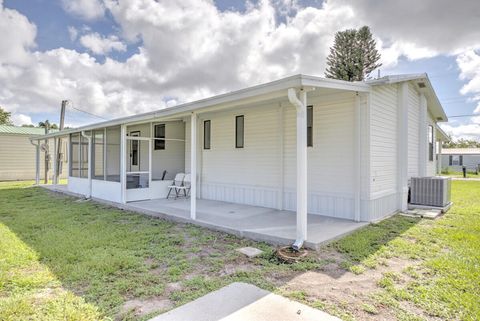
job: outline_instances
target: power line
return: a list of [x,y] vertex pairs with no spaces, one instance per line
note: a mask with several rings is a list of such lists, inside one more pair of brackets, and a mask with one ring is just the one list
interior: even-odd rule
[[446,116],[449,118],[454,118],[469,117],[476,117],[480,116],[480,114],[476,113],[478,114],[468,114],[460,115],[456,115]]
[[71,105],[70,106],[70,107],[78,111],[92,116],[95,117],[105,120],[109,120],[109,119],[95,114],[82,109],[78,108],[73,105],[73,101],[69,100],[68,101],[69,104],[67,106]]

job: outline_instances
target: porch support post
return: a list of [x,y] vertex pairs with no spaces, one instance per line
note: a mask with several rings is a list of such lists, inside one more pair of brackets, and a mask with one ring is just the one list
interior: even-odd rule
[[358,92],[356,92],[355,97],[354,125],[354,217],[355,221],[359,222],[361,218],[361,135],[361,102],[360,97]]
[[197,114],[193,111],[191,115],[190,134],[191,134],[190,141],[191,146],[190,151],[190,158],[191,156],[190,165],[191,182],[190,199],[190,218],[195,221],[196,217],[196,208],[197,172]]
[[53,185],[57,185],[58,183],[57,168],[58,164],[57,163],[58,151],[58,147],[57,138],[54,138],[53,141],[54,146],[53,161],[53,168],[52,179],[52,183]]
[[425,96],[422,94],[420,94],[420,99],[419,122],[419,164],[418,173],[419,177],[425,177],[427,174],[427,142],[428,138],[427,125],[427,102]]
[[401,211],[406,211],[408,206],[407,202],[408,194],[408,82],[404,82],[399,85],[398,90],[397,127],[397,209]]
[[84,130],[83,132],[82,130],[81,135],[86,138],[87,138],[88,144],[88,169],[87,176],[89,188],[87,198],[91,198],[92,194],[92,167],[93,169],[92,162],[92,136],[93,132],[90,132],[90,135],[87,135]]
[[120,172],[121,194],[121,201],[124,205],[126,202],[126,178],[127,180],[126,173],[126,154],[127,150],[126,146],[126,124],[122,124],[121,126],[120,135]]
[[288,91],[288,97],[290,101],[296,108],[296,155],[297,179],[296,184],[297,196],[296,205],[297,209],[296,218],[296,240],[293,246],[294,248],[298,249],[302,247],[304,242],[307,238],[307,118],[306,106],[307,102],[306,91],[301,89],[299,93],[299,99],[294,88],[290,88]]

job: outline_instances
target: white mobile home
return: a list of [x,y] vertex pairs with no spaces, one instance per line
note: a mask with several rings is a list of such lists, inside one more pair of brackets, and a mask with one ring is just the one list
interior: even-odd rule
[[[307,213],[356,221],[375,221],[407,208],[409,177],[436,175],[436,159],[437,122],[448,121],[426,74],[413,75],[389,76],[367,82],[349,82],[302,75],[298,75],[206,99],[169,108],[86,126],[45,136],[50,138],[62,135],[70,139],[70,172],[67,190],[80,194],[120,203],[165,198],[176,172],[191,173],[190,219],[196,220],[198,200],[220,201],[296,212],[296,239],[301,242],[307,238]],[[32,139],[46,139],[43,135]]]
[[441,157],[441,166],[442,170],[448,170],[452,171],[461,172],[464,165],[468,171],[477,171],[480,165],[480,148],[444,148],[441,151],[440,159]]

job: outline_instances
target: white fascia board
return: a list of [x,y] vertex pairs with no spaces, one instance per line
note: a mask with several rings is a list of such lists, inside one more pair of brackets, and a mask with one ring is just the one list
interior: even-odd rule
[[71,129],[45,135],[31,137],[32,140],[39,139],[43,139],[66,135],[82,131],[87,131],[101,128],[148,121],[153,121],[159,118],[186,115],[190,112],[197,111],[202,112],[208,109],[223,108],[228,108],[237,105],[264,99],[269,99],[277,97],[286,96],[286,91],[290,88],[297,88],[310,87],[366,92],[370,92],[370,85],[360,82],[349,82],[345,81],[298,74],[293,76],[231,92],[192,102],[179,105],[141,114],[124,117]]
[[315,76],[301,75],[302,86],[307,87],[312,87],[333,89],[362,92],[369,92],[371,87],[370,85],[364,82],[352,82],[334,79],[318,77]]

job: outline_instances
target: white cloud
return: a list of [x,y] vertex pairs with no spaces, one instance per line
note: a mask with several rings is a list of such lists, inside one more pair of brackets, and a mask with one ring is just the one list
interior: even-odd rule
[[65,11],[86,20],[92,20],[100,18],[104,16],[105,8],[101,0],[62,0],[62,5]]
[[14,113],[11,115],[11,119],[14,125],[18,126],[25,125],[29,125],[33,124],[31,117],[27,115],[18,113]]
[[453,126],[449,124],[442,124],[440,125],[445,132],[450,135],[451,135],[454,140],[457,140],[461,138],[469,139],[480,140],[480,123],[472,123],[468,124],[461,125],[455,126]]
[[88,49],[93,53],[99,55],[106,55],[114,50],[119,51],[126,51],[126,45],[116,36],[112,35],[105,37],[96,32],[94,33],[87,34],[80,37],[80,42],[84,47]]
[[[384,66],[395,65],[400,55],[412,60],[443,54],[456,54],[479,45],[480,22],[473,15],[480,1],[466,3],[426,0],[425,4],[410,0],[394,2],[332,0],[325,2],[318,8],[302,7],[298,1],[282,0],[247,2],[245,12],[219,11],[213,1],[186,0],[178,1],[135,0],[129,1],[103,0],[62,1],[65,10],[84,19],[98,19],[108,10],[120,29],[119,36],[102,36],[87,26],[77,29],[69,26],[70,39],[77,40],[93,54],[107,56],[101,63],[90,54],[59,48],[43,52],[34,50],[36,27],[17,11],[3,8],[0,0],[0,33],[5,36],[0,43],[0,104],[23,114],[41,111],[55,111],[61,99],[71,99],[76,106],[96,114],[112,117],[141,112],[184,102],[298,73],[323,75],[327,55],[336,31],[370,25],[377,38]],[[464,79],[470,84],[466,91],[476,88],[475,73],[477,54],[473,51],[459,57],[458,63],[464,65]],[[123,63],[107,57],[113,50],[125,51],[127,42],[140,42],[139,51]],[[282,22],[275,20],[280,13]]]
[[77,29],[76,28],[72,26],[68,26],[68,31],[70,39],[72,42],[76,41],[76,40],[78,37],[78,33],[79,33]]

